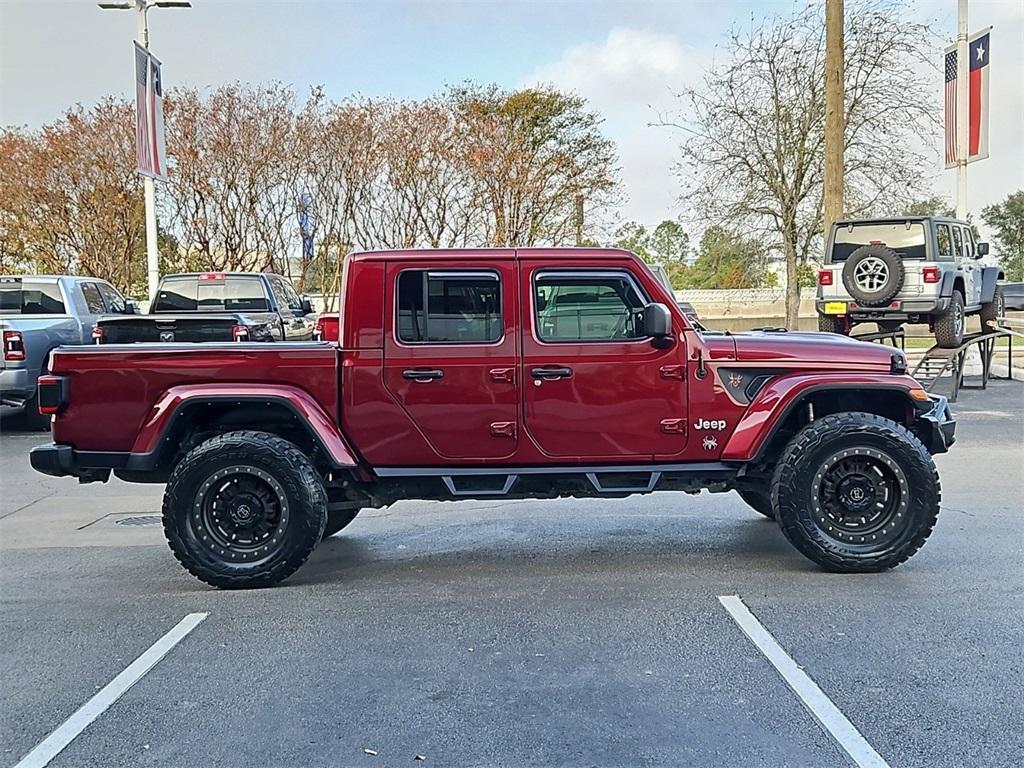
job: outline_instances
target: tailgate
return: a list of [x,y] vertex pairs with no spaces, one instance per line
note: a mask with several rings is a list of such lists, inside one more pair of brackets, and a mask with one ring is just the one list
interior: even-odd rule
[[233,315],[214,315],[188,316],[169,315],[165,316],[132,316],[100,319],[96,325],[103,329],[103,344],[115,344],[141,342],[200,342],[233,341],[233,331],[238,321]]

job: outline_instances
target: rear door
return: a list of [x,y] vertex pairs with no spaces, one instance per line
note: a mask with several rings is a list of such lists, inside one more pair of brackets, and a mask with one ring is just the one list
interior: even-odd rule
[[[514,260],[481,260],[456,266],[448,260],[411,262],[389,262],[386,273],[384,380],[387,388],[439,457],[454,459],[492,459],[509,457],[515,452],[519,437],[518,318]],[[424,456],[424,463],[436,457]]]
[[651,299],[639,276],[627,267],[581,268],[544,261],[521,261],[521,291],[524,320],[522,373],[524,397],[524,422],[532,438],[547,455],[588,461],[641,459],[679,454],[685,448],[687,437],[687,410],[684,345],[677,328],[675,344],[668,349],[656,349],[639,328],[638,313]]

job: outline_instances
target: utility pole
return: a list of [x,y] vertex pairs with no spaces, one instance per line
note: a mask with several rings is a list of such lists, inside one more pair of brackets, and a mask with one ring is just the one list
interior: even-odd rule
[[969,77],[968,10],[967,0],[958,0],[958,28],[956,41],[957,51],[956,126],[957,195],[956,212],[958,219],[966,220],[968,211],[967,204],[967,167],[970,150],[969,143]]
[[[153,178],[143,175],[145,210],[148,292],[151,305],[155,297],[160,278],[158,242],[158,234],[155,204],[155,182]],[[187,8],[192,4],[186,0],[124,0],[120,2],[101,2],[97,5],[104,10],[134,10],[136,21],[136,40],[140,46],[148,50],[149,46],[148,11],[151,7],[170,8],[176,7]]]
[[584,199],[583,195],[577,194],[574,201],[574,219],[575,241],[576,246],[583,246],[584,213]]
[[845,122],[844,87],[844,0],[826,0],[825,111],[824,174],[824,235],[827,240],[832,223],[844,215],[844,144]]

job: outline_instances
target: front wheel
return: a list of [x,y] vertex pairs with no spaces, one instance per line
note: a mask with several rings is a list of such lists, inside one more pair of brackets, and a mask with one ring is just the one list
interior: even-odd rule
[[171,473],[163,500],[163,526],[171,550],[184,567],[200,580],[219,588],[254,588],[274,585],[294,573],[307,559],[321,539],[326,522],[326,494],[320,477],[304,453],[293,444],[268,432],[236,431],[210,438],[188,453]]
[[939,510],[940,488],[936,469],[925,446],[902,425],[872,413],[848,412],[825,416],[804,427],[785,448],[773,476],[772,498],[782,533],[804,555],[828,571],[852,573],[881,571],[899,565],[919,550],[934,528]]
[[955,348],[961,346],[965,334],[966,318],[963,295],[958,291],[954,289],[948,310],[936,318],[934,324],[934,332],[938,345],[943,348]]
[[981,306],[980,317],[983,332],[989,332],[995,330],[997,323],[997,319],[1005,315],[1005,298],[1002,286],[997,285],[995,288],[992,301]]

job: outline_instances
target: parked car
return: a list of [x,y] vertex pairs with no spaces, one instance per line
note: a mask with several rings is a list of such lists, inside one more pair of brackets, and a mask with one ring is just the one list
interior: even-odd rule
[[961,220],[932,217],[906,217],[889,219],[842,220],[833,224],[827,241],[823,268],[819,272],[816,305],[820,330],[847,335],[856,324],[875,321],[885,330],[896,330],[904,324],[927,324],[941,347],[955,348],[964,342],[967,315],[979,314],[983,327],[1003,311],[1003,291],[996,281],[1004,278],[1000,267],[983,265],[980,260],[989,253],[988,243],[975,241],[970,223]]
[[313,332],[312,308],[308,298],[299,296],[289,281],[280,275],[265,273],[197,273],[168,275],[161,280],[149,313],[145,315],[103,318],[96,323],[94,337],[97,343],[249,341],[311,340]]
[[1013,283],[1002,283],[1002,287],[1004,299],[1005,309],[1009,310],[1024,311],[1024,282],[1017,282]]
[[0,403],[23,409],[30,424],[41,428],[49,425],[49,417],[40,415],[36,402],[36,383],[40,374],[46,372],[50,351],[60,345],[90,344],[93,325],[99,317],[108,314],[129,315],[135,312],[135,305],[107,282],[96,278],[40,275],[24,276],[0,276],[0,330],[3,342],[3,354],[0,360]]
[[322,539],[348,526],[362,508],[387,506],[401,499],[615,497],[658,491],[736,490],[757,513],[774,518],[797,550],[829,571],[872,572],[894,567],[913,555],[930,535],[939,511],[939,481],[931,454],[947,451],[956,425],[943,398],[927,394],[908,373],[904,353],[885,346],[815,333],[748,333],[705,335],[694,330],[670,294],[638,258],[627,251],[589,248],[362,252],[350,256],[342,286],[344,319],[339,344],[232,344],[62,348],[54,353],[51,374],[41,379],[40,408],[53,415],[53,443],[32,449],[31,464],[40,472],[92,482],[115,475],[126,481],[166,483],[162,523],[174,556],[197,578],[222,588],[274,585],[298,569]]
[[318,316],[314,325],[313,334],[313,339],[319,341],[337,342],[339,340],[340,320],[340,313],[323,313]]

